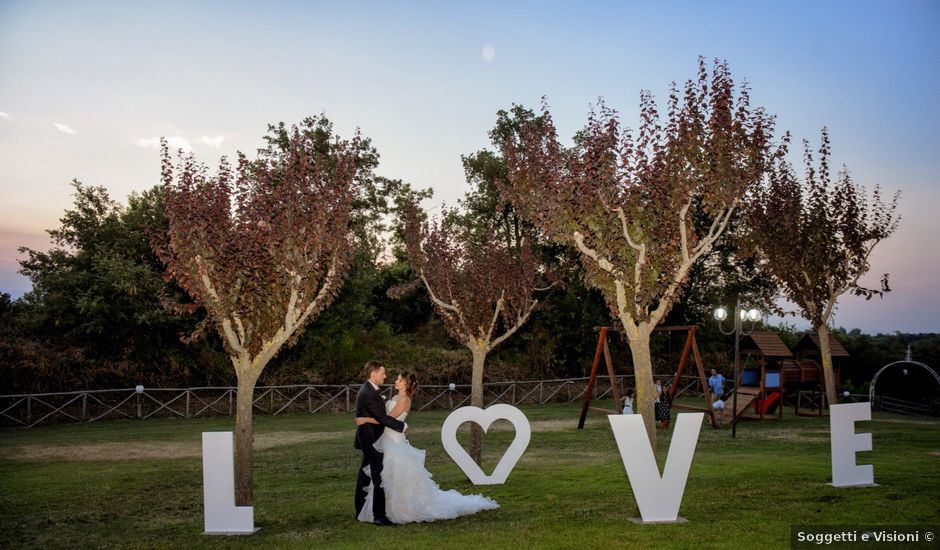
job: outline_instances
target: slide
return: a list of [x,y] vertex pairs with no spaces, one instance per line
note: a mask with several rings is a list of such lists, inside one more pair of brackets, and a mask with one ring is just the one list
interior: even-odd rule
[[759,388],[746,387],[742,387],[738,389],[737,407],[737,411],[732,411],[733,398],[730,396],[726,398],[725,405],[721,412],[723,423],[731,422],[735,416],[741,416],[744,410],[756,400],[759,392]]
[[780,400],[782,396],[780,391],[770,393],[761,403],[761,409],[762,414],[766,414],[773,413],[776,409],[776,407],[780,404]]

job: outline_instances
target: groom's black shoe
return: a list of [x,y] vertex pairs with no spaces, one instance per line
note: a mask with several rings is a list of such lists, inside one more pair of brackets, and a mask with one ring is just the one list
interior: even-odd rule
[[392,526],[397,525],[391,521],[387,518],[385,517],[381,517],[383,518],[378,518],[373,521],[373,524],[377,526]]

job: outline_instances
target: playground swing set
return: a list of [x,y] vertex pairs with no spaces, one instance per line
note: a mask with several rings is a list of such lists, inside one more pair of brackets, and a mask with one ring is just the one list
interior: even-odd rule
[[[607,338],[609,332],[619,330],[614,327],[598,327],[599,334],[597,346],[577,428],[582,430],[589,410],[605,414],[620,414],[622,410],[620,395]],[[710,417],[712,425],[715,426],[715,413],[712,407],[712,396],[707,383],[707,379],[695,337],[698,326],[693,325],[686,326],[669,326],[657,327],[653,330],[660,332],[686,332],[687,336],[676,372],[671,383],[668,387],[670,402],[674,398],[679,381],[686,367],[690,354],[693,356],[701,384],[704,389],[704,397],[706,404],[704,408],[675,404],[678,407],[706,412]],[[606,365],[616,410],[612,410],[589,406],[595,385],[602,354]]]
[[[698,327],[694,325],[655,327],[655,332],[686,332],[686,338],[676,371],[669,386],[669,400],[673,400],[691,355],[694,361],[705,402],[705,407],[674,403],[673,407],[706,412],[712,426],[743,418],[754,419],[781,418],[785,399],[794,405],[794,414],[802,416],[822,415],[826,405],[821,365],[813,359],[809,359],[798,350],[799,357],[795,357],[775,332],[755,332],[742,338],[741,353],[743,364],[731,391],[737,393],[737,407],[732,411],[731,399],[725,396],[725,406],[717,411],[712,407],[714,397],[708,384],[707,377],[695,336]],[[589,411],[605,414],[618,414],[622,412],[620,394],[608,343],[608,332],[620,332],[616,327],[596,327],[599,333],[597,345],[579,419],[578,428],[582,429]],[[608,373],[615,410],[590,406],[602,356]]]

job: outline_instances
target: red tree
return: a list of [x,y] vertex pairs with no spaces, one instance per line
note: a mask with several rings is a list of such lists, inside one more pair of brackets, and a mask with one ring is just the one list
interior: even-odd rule
[[[630,346],[636,378],[638,410],[643,416],[651,443],[655,445],[653,380],[649,343],[650,334],[678,299],[692,267],[722,234],[748,188],[760,181],[772,158],[773,119],[761,109],[752,109],[746,87],[734,98],[734,84],[726,64],[716,62],[710,78],[704,62],[700,58],[698,80],[686,82],[682,101],[673,84],[664,127],[650,92],[641,92],[641,122],[636,140],[629,130],[622,132],[616,113],[602,105],[590,117],[574,148],[566,150],[560,144],[550,113],[543,107],[544,123],[530,125],[521,144],[506,143],[510,173],[502,194],[554,241],[574,247],[580,254],[586,283],[602,291],[613,315],[621,322]],[[703,232],[696,232],[694,219],[705,220]]]
[[[405,209],[404,237],[407,255],[417,280],[426,288],[435,309],[442,319],[450,335],[468,348],[472,355],[471,406],[484,407],[483,376],[487,354],[512,335],[526,323],[539,301],[535,296],[541,290],[548,290],[552,284],[539,289],[539,284],[547,276],[528,239],[522,239],[518,248],[513,240],[499,236],[492,226],[477,232],[457,222],[456,211],[445,211],[441,219],[429,223],[420,221],[417,206],[413,203]],[[482,431],[479,425],[471,424],[470,456],[479,464],[482,448]],[[407,287],[392,290],[393,295],[400,295]]]
[[846,170],[841,171],[835,184],[830,179],[830,145],[828,131],[823,129],[818,167],[814,163],[808,143],[804,142],[806,175],[803,184],[798,180],[791,165],[782,159],[775,165],[767,184],[757,189],[748,217],[751,221],[750,238],[765,271],[778,281],[786,297],[800,308],[818,334],[827,394],[830,403],[837,403],[837,391],[832,365],[828,325],[839,297],[848,291],[869,298],[889,291],[887,274],[883,274],[879,290],[862,287],[858,281],[870,268],[868,259],[875,245],[893,234],[899,220],[894,213],[899,197],[897,192],[889,205],[882,201],[880,187],[875,187],[871,204],[864,188],[855,184]]
[[166,265],[166,277],[176,280],[207,313],[206,322],[219,332],[235,369],[238,384],[235,436],[236,504],[252,504],[252,414],[254,386],[265,367],[284,345],[295,342],[305,325],[331,303],[340,288],[350,257],[349,219],[355,191],[357,137],[351,142],[334,140],[326,150],[313,144],[295,125],[284,154],[263,156],[251,163],[240,152],[237,170],[233,171],[223,156],[216,175],[210,176],[205,166],[182,154],[175,170],[165,141],[162,147],[163,181],[166,191],[166,211],[169,224],[168,239],[155,247]]

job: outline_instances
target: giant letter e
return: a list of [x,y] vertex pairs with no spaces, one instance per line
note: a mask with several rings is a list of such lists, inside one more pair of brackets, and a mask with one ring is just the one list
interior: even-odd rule
[[869,403],[851,403],[830,406],[830,424],[832,475],[832,485],[836,487],[863,486],[869,486],[874,485],[872,465],[856,465],[856,452],[872,450],[872,438],[871,433],[855,433],[854,422],[871,420],[871,409]]

